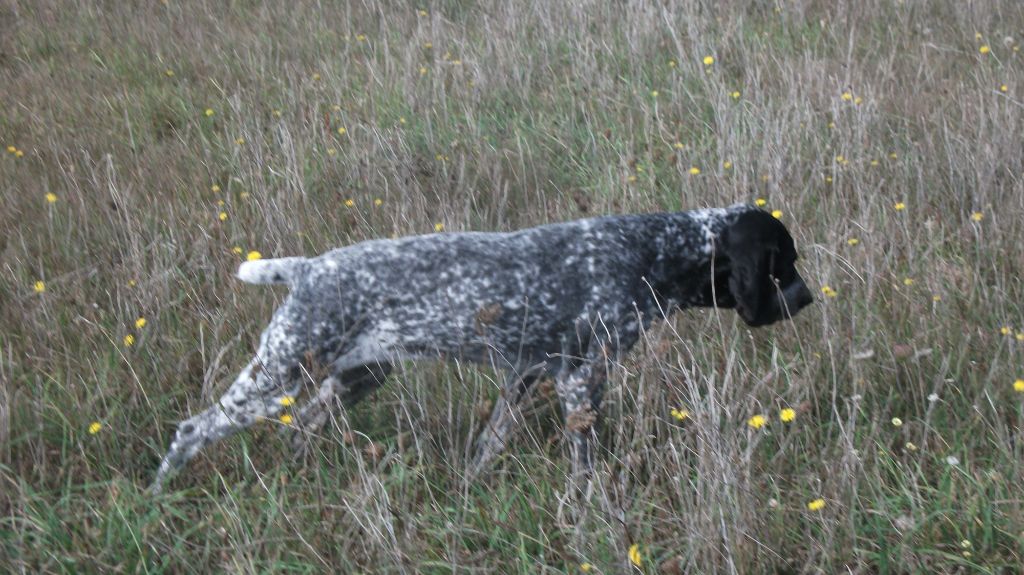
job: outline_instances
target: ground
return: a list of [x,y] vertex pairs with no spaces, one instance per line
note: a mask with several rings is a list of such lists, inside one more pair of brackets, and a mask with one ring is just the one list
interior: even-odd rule
[[[1024,54],[1024,12],[1015,0],[681,2],[347,2],[75,2],[0,0],[0,203],[0,572],[518,572],[522,573],[729,572],[1016,572],[1024,555],[1024,368],[1024,255]],[[486,479],[468,483],[463,476],[472,438],[496,393],[496,374],[466,365],[425,362],[400,366],[383,390],[336,422],[299,462],[274,431],[290,424],[274,420],[205,452],[157,498],[144,493],[178,421],[208,406],[246,362],[283,288],[242,284],[232,274],[245,258],[309,255],[365,239],[449,230],[503,230],[593,215],[720,206],[740,201],[763,203],[790,227],[802,256],[798,267],[820,300],[792,322],[750,331],[731,311],[691,311],[656,325],[612,373],[593,494],[581,502],[566,485],[567,459],[551,394],[540,393],[528,427]]]

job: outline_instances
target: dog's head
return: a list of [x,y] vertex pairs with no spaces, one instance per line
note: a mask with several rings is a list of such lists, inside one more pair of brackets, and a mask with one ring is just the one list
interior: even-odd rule
[[762,326],[793,317],[803,308],[814,301],[810,291],[796,269],[795,264],[798,258],[791,235],[778,219],[761,210],[753,210],[740,214],[734,223],[725,228],[719,236],[718,247],[727,260],[728,275],[727,282],[729,304],[733,304],[741,318],[750,326]]

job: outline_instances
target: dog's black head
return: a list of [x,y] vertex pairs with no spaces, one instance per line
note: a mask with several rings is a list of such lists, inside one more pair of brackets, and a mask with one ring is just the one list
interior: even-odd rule
[[792,237],[782,223],[770,214],[760,210],[753,210],[742,214],[719,235],[718,248],[727,261],[728,275],[727,279],[728,295],[725,307],[735,307],[741,318],[750,326],[762,326],[793,317],[803,308],[814,301],[812,295],[795,267],[797,256]]

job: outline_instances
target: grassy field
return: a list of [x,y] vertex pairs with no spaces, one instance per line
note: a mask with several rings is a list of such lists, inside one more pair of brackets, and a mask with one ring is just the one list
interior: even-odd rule
[[[0,161],[0,572],[689,573],[1017,573],[1024,562],[1024,395],[1024,254],[1024,10],[1016,0],[617,2],[340,2],[0,0]],[[611,375],[600,459],[590,499],[572,496],[556,401],[542,395],[529,427],[483,482],[463,478],[471,442],[496,388],[494,373],[469,366],[427,362],[402,366],[381,391],[342,418],[296,462],[270,422],[206,451],[156,499],[144,493],[178,421],[210,405],[244,364],[282,291],[238,283],[232,273],[251,250],[268,257],[314,253],[366,239],[444,230],[501,230],[600,214],[673,210],[759,201],[779,214],[798,241],[802,273],[820,297],[793,322],[751,331],[731,311],[689,310],[655,326]]]

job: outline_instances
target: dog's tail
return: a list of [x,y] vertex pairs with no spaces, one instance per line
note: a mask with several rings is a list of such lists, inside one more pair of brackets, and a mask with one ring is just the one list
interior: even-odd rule
[[293,284],[298,277],[306,261],[304,257],[287,257],[281,258],[242,262],[237,272],[237,277],[242,281],[255,284]]

